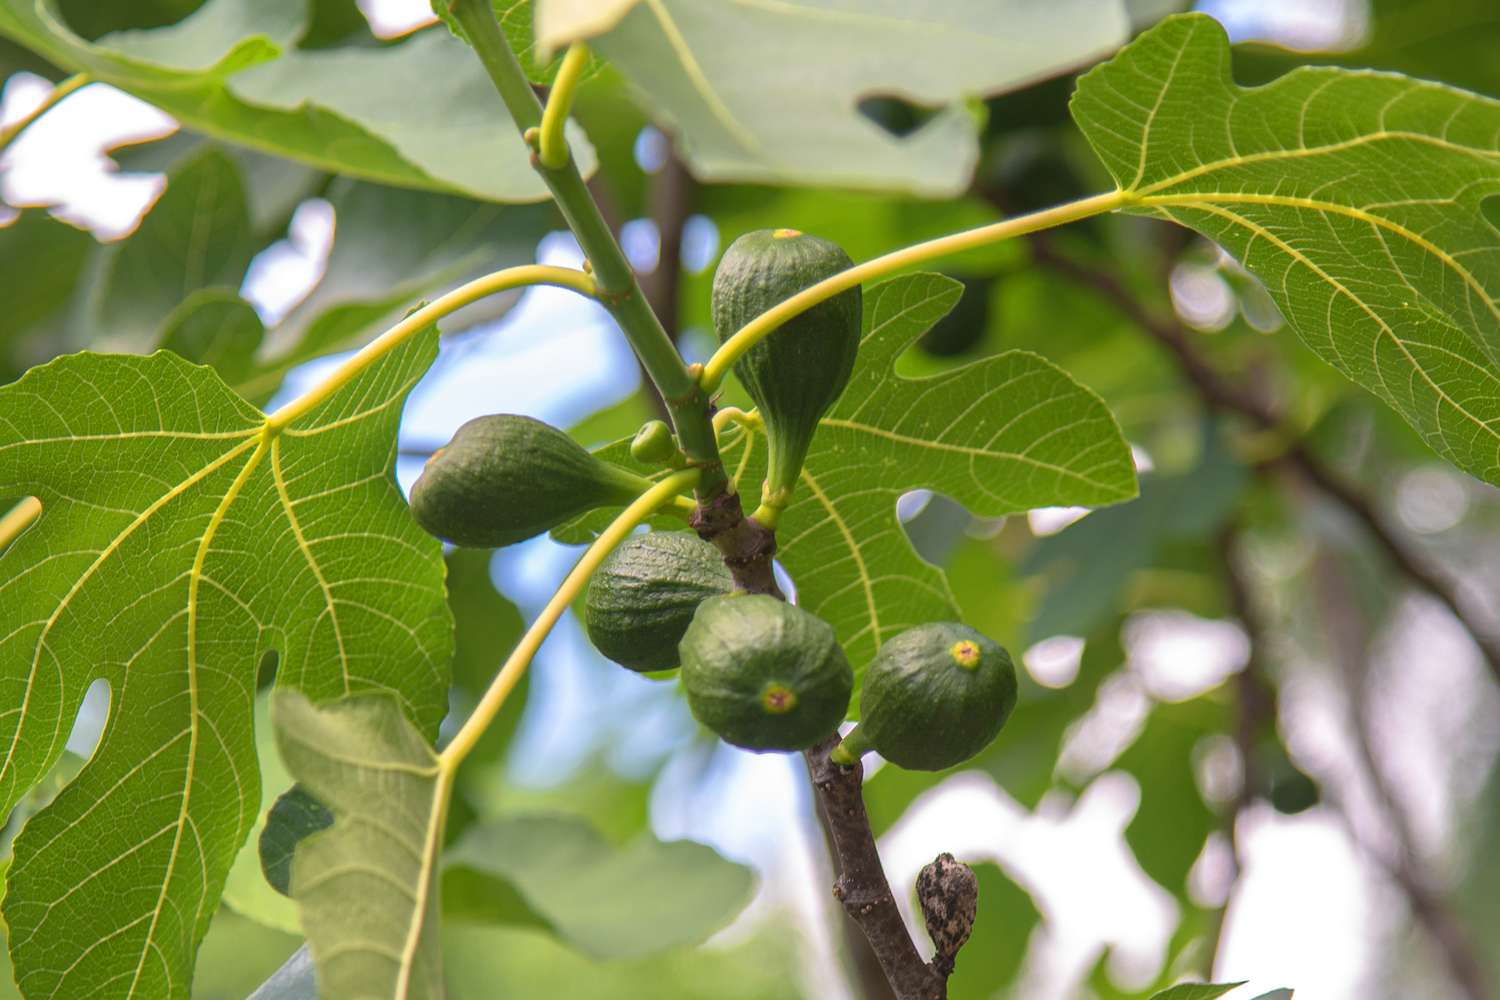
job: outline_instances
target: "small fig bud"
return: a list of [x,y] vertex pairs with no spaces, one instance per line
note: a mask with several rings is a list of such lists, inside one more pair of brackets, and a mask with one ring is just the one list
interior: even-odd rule
[[978,881],[972,869],[945,852],[921,870],[917,878],[916,889],[929,935],[935,947],[933,965],[945,978],[953,972],[955,957],[970,936],[977,911]]
[[672,465],[681,455],[672,432],[666,423],[660,420],[651,420],[643,425],[636,434],[630,447],[630,454],[636,461],[650,465]]

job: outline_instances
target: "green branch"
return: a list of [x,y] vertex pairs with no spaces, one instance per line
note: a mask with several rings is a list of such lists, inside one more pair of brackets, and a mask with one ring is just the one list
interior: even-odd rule
[[[699,388],[696,371],[689,369],[646,300],[634,272],[569,155],[559,167],[548,166],[539,154],[534,163],[593,269],[601,302],[610,310],[667,405],[683,451],[702,473],[697,492],[706,500],[722,495],[728,487],[709,417],[709,394]],[[497,22],[488,0],[449,0],[449,10],[462,28],[523,137],[533,128],[540,139],[543,129],[544,111]],[[561,98],[555,120],[565,118],[579,65],[573,72],[561,75],[554,96]]]

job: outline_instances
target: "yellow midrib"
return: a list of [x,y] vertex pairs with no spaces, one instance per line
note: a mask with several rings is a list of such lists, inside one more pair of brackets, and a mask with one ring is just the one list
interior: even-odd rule
[[189,577],[187,601],[187,672],[189,703],[189,739],[181,799],[166,870],[142,945],[140,955],[127,995],[133,996],[152,948],[156,928],[170,890],[188,818],[192,787],[196,772],[197,749],[200,736],[197,648],[198,591],[203,575],[203,569],[213,538],[227,513],[266,452],[265,438],[257,439],[255,449],[227,490],[211,517],[197,548]]
[[1449,253],[1426,238],[1389,219],[1355,207],[1322,200],[1296,196],[1263,194],[1252,192],[1192,192],[1173,195],[1150,195],[1135,199],[1136,203],[1145,206],[1167,206],[1198,207],[1214,204],[1253,204],[1302,209],[1343,216],[1392,233],[1404,239],[1435,257],[1483,301],[1491,315],[1500,322],[1500,308],[1475,276]]
[[856,538],[828,496],[822,489],[813,475],[804,467],[799,476],[826,512],[828,518],[835,525],[851,554],[865,598],[872,639],[878,652],[881,644],[878,607],[873,590],[873,583]]
[[1462,406],[1433,381],[1412,355],[1402,340],[1377,312],[1345,286],[1279,237],[1255,223],[1231,211],[1207,204],[1198,207],[1224,218],[1232,224],[1245,228],[1287,254],[1369,316],[1409,362],[1412,368],[1438,397],[1491,438],[1500,439],[1500,433]]

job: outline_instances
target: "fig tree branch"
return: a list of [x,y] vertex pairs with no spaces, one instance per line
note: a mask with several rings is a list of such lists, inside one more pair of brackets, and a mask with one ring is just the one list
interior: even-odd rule
[[1215,914],[1204,978],[1212,979],[1215,962],[1223,947],[1225,922],[1229,900],[1244,868],[1243,845],[1239,842],[1237,827],[1240,817],[1267,791],[1257,758],[1256,747],[1261,734],[1274,725],[1277,717],[1276,692],[1268,682],[1264,660],[1266,631],[1255,602],[1251,585],[1240,565],[1238,555],[1240,532],[1236,526],[1230,525],[1221,531],[1217,541],[1230,608],[1246,635],[1248,646],[1247,661],[1233,680],[1235,722],[1233,740],[1241,762],[1241,783],[1224,817],[1224,829],[1230,845],[1232,869],[1229,888],[1224,904]]
[[[1165,349],[1209,410],[1241,416],[1261,430],[1281,430],[1285,424],[1280,414],[1257,397],[1224,379],[1192,346],[1189,332],[1177,320],[1152,313],[1109,272],[1091,268],[1060,252],[1046,236],[1031,235],[1030,244],[1035,261],[1097,292]],[[1500,682],[1500,639],[1486,630],[1467,607],[1456,584],[1391,526],[1367,496],[1327,465],[1303,441],[1296,440],[1270,464],[1289,469],[1356,520],[1399,573],[1442,603],[1473,639],[1495,679]]]
[[834,895],[867,938],[898,1000],[943,1000],[947,995],[947,976],[921,958],[901,916],[883,869],[862,796],[862,764],[845,767],[833,763],[828,755],[840,740],[836,733],[804,753],[819,804],[825,816],[838,863],[839,874],[833,888]]
[[[594,271],[599,299],[615,318],[668,407],[684,453],[703,472],[698,488],[701,498],[712,499],[726,493],[727,483],[710,421],[709,395],[698,385],[697,372],[688,368],[644,296],[634,272],[586,186],[571,155],[560,167],[548,167],[536,156],[533,161]],[[544,110],[502,32],[488,0],[449,0],[449,10],[463,29],[522,136],[538,137]]]
[[1344,688],[1349,698],[1349,722],[1357,759],[1395,843],[1386,851],[1364,841],[1341,800],[1335,799],[1352,840],[1380,865],[1405,896],[1414,920],[1427,932],[1455,984],[1467,1000],[1487,1000],[1491,996],[1482,965],[1469,938],[1469,934],[1420,858],[1409,814],[1380,758],[1371,732],[1368,696],[1370,680],[1369,647],[1370,625],[1349,590],[1346,575],[1327,548],[1319,549],[1312,566],[1313,585],[1328,635],[1327,646],[1335,665],[1344,676]]

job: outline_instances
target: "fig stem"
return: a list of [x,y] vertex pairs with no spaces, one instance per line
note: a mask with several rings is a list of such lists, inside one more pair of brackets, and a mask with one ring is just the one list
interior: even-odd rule
[[442,318],[469,304],[496,293],[520,287],[543,284],[568,288],[591,298],[595,292],[593,279],[585,273],[575,269],[544,265],[524,265],[504,269],[475,279],[415,310],[356,353],[313,389],[282,407],[267,418],[266,427],[273,435],[317,407],[381,358]]
[[868,739],[861,725],[857,724],[829,754],[831,762],[848,768],[858,762],[863,755],[875,749]]
[[439,756],[440,766],[450,771],[455,769],[472,750],[497,715],[555,624],[576,598],[600,564],[640,524],[662,507],[675,504],[679,494],[693,487],[699,476],[698,470],[686,470],[664,478],[643,493],[610,523],[583,554],[523,636],[495,677],[477,707]]
[[570,153],[565,136],[565,125],[573,103],[575,92],[589,61],[589,53],[586,45],[576,41],[568,49],[553,83],[543,110],[538,140],[538,158],[542,167],[551,170],[560,170],[568,165]]

